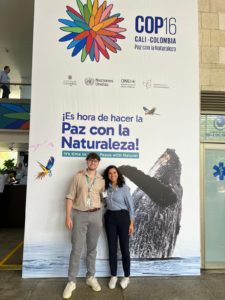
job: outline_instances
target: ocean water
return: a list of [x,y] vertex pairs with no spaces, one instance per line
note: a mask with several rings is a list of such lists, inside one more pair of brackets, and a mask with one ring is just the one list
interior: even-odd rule
[[[40,278],[63,277],[67,277],[70,250],[69,248],[57,245],[46,245],[42,246],[38,245],[25,245],[24,249],[23,264],[23,278]],[[157,260],[131,260],[131,276],[183,276],[200,275],[200,258],[197,257],[174,258],[169,259]],[[96,259],[96,277],[106,277],[110,276],[109,269],[108,259]],[[79,277],[84,277],[86,273],[85,259],[81,258]],[[118,261],[118,276],[123,275],[121,260]]]

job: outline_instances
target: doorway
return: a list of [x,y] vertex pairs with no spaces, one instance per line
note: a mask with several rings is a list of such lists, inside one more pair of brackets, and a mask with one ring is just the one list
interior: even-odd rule
[[202,216],[201,220],[202,232],[202,269],[225,269],[225,236],[224,232],[225,224],[225,144],[220,144],[206,143],[201,145],[202,169],[201,167],[202,176],[202,195],[201,208]]
[[22,144],[10,143],[8,146],[8,151],[6,151],[7,147],[1,143],[0,147],[0,181],[1,185],[0,196],[0,264],[0,270],[22,270],[23,241],[24,237],[25,209],[26,197],[27,168],[28,158],[28,144]]

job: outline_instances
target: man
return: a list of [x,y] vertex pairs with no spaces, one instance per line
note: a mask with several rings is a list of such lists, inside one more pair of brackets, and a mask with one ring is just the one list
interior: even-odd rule
[[72,231],[72,248],[70,256],[68,276],[69,281],[64,289],[63,296],[64,299],[69,299],[76,288],[76,277],[78,276],[81,253],[86,240],[87,247],[86,266],[87,266],[86,283],[95,291],[100,291],[101,287],[95,277],[95,265],[97,250],[97,244],[102,228],[102,211],[101,194],[104,189],[104,181],[101,175],[96,172],[101,158],[95,153],[93,152],[88,154],[86,158],[87,168],[85,172],[78,172],[74,177],[69,189],[69,193],[66,197],[66,227]]
[[3,227],[6,225],[5,222],[5,213],[8,206],[7,203],[6,199],[3,194],[5,185],[8,175],[9,174],[4,174],[2,170],[0,170],[0,203],[1,207],[0,216],[0,226]]
[[9,66],[5,66],[4,69],[4,71],[1,71],[0,76],[0,87],[3,91],[2,98],[9,98],[10,90],[10,77],[8,75],[10,71],[10,70]]
[[4,191],[5,185],[8,175],[9,174],[4,174],[1,170],[0,175],[0,200],[2,197],[2,195]]

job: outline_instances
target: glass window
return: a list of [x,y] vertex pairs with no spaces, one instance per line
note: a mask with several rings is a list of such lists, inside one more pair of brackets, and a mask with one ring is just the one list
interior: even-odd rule
[[8,151],[6,152],[0,152],[0,169],[4,168],[3,167],[4,161],[10,159],[15,159],[15,166],[17,162],[18,153],[15,151]]
[[200,130],[200,136],[201,142],[213,142],[224,143],[225,139],[225,115],[201,115]]

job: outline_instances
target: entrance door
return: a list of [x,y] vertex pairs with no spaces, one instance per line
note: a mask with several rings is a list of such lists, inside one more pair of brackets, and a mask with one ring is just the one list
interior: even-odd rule
[[203,248],[202,265],[203,269],[225,269],[225,145],[211,144],[205,144],[202,146],[203,162],[202,174],[203,182],[202,193],[203,197],[202,206],[202,215],[203,217],[202,222],[203,226],[202,230],[203,234],[203,240],[202,244]]

